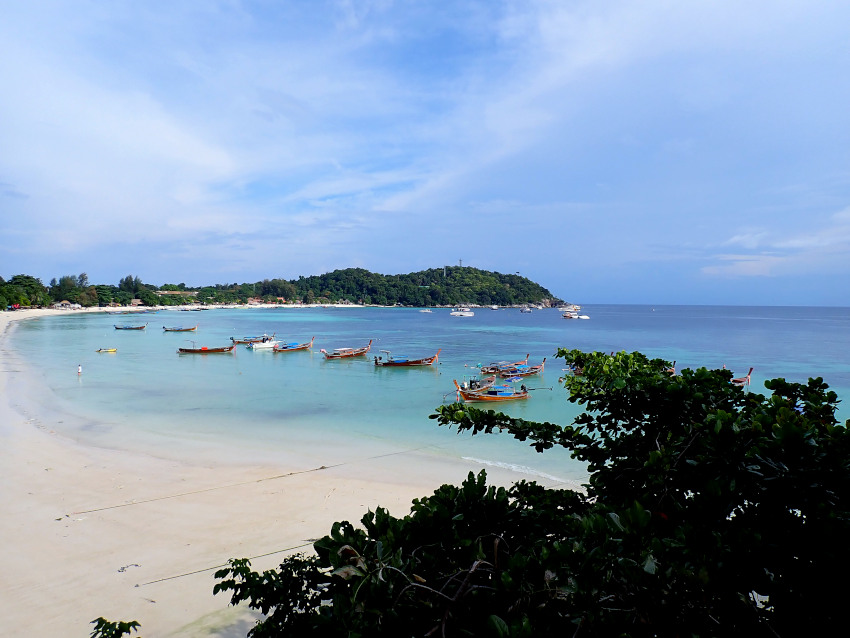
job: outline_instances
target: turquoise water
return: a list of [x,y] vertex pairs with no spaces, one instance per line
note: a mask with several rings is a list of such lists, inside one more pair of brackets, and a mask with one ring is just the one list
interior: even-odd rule
[[[500,435],[471,437],[437,425],[427,417],[438,404],[455,400],[452,379],[471,374],[478,363],[522,359],[529,352],[532,365],[547,357],[544,375],[524,380],[533,390],[531,400],[499,405],[500,409],[518,418],[568,423],[577,413],[558,384],[562,362],[552,357],[558,347],[605,351],[636,350],[677,362],[676,368],[725,365],[738,376],[754,366],[752,390],[763,391],[763,379],[781,376],[799,382],[820,375],[844,398],[850,395],[850,310],[842,308],[767,308],[668,306],[585,306],[591,320],[564,320],[558,311],[478,310],[473,318],[450,318],[448,308],[424,314],[415,309],[344,308],[220,309],[198,312],[167,311],[134,317],[99,314],[64,315],[23,322],[16,328],[11,346],[39,383],[34,401],[59,413],[51,428],[96,444],[147,450],[157,454],[271,462],[294,451],[304,467],[416,449],[432,454],[518,468],[529,474],[567,481],[583,479],[585,469],[559,450],[538,454],[522,443]],[[303,342],[315,336],[314,350],[277,354],[238,346],[234,355],[177,355],[178,346],[228,346],[230,338],[271,333],[285,340]],[[371,357],[326,362],[318,350],[364,345],[373,338],[372,356],[383,349],[418,359],[443,349],[435,367],[397,369],[374,367]],[[197,333],[163,333],[162,326],[197,325]],[[149,322],[146,331],[119,331],[113,325]],[[116,354],[98,354],[95,349],[115,347]]]

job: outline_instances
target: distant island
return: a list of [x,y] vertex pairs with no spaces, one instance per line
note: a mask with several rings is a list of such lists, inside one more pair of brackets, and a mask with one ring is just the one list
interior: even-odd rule
[[0,308],[48,306],[58,303],[78,304],[82,307],[124,305],[246,304],[252,303],[293,304],[360,304],[364,305],[429,307],[464,305],[480,306],[555,305],[563,302],[539,284],[517,274],[505,274],[464,266],[447,266],[407,274],[383,275],[360,268],[335,270],[329,273],[294,279],[266,279],[254,283],[226,284],[192,287],[183,283],[158,286],[145,283],[138,277],[128,274],[115,285],[90,283],[86,274],[68,275],[53,280],[46,286],[37,278],[27,275],[16,275],[7,281],[0,277]]

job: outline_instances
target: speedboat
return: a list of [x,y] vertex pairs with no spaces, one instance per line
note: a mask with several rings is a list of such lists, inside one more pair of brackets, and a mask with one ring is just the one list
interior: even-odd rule
[[470,308],[463,306],[459,306],[450,311],[450,316],[465,317],[469,317],[474,316],[474,312]]

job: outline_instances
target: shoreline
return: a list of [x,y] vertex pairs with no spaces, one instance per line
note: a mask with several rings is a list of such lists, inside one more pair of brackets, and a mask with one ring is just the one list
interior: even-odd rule
[[[221,463],[208,458],[175,460],[127,449],[100,448],[70,439],[53,431],[58,415],[39,403],[33,392],[9,393],[10,380],[31,390],[38,384],[28,377],[10,342],[16,321],[84,312],[105,312],[101,308],[77,310],[23,310],[0,313],[0,438],[3,444],[3,516],[0,531],[7,544],[0,567],[8,577],[0,597],[0,614],[5,635],[40,636],[58,633],[87,636],[96,617],[139,622],[143,636],[195,636],[244,637],[256,618],[247,607],[231,608],[227,595],[212,596],[213,572],[232,558],[251,558],[254,570],[274,569],[283,557],[297,551],[312,553],[312,540],[329,533],[333,521],[348,520],[356,524],[367,510],[382,506],[398,516],[408,513],[412,499],[431,494],[442,483],[458,483],[482,466],[408,451],[363,464],[307,468],[282,464]],[[522,477],[506,469],[487,466],[489,482],[506,485]]]

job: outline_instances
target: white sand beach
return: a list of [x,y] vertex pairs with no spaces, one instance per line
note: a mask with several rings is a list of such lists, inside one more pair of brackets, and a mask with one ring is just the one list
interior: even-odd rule
[[[254,569],[273,568],[292,551],[312,551],[311,540],[325,535],[335,520],[358,521],[367,510],[382,505],[398,516],[408,512],[411,499],[431,493],[440,483],[459,483],[474,466],[411,453],[388,456],[364,466],[345,466],[291,474],[293,467],[237,465],[185,459],[179,462],[146,455],[137,451],[95,448],[66,438],[54,431],[56,415],[36,401],[10,395],[9,380],[32,384],[11,346],[15,321],[58,314],[53,310],[0,311],[0,433],[3,485],[0,494],[0,537],[5,541],[0,560],[0,634],[9,637],[88,636],[94,618],[139,621],[142,636],[245,636],[254,621],[249,609],[230,608],[227,595],[212,596],[213,572],[230,558],[253,557]],[[506,485],[519,477],[506,471],[488,468],[489,480]]]

